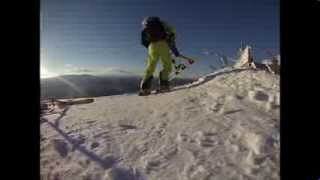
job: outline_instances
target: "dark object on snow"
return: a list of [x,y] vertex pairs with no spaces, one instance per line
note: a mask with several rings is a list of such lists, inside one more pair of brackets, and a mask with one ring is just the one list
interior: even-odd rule
[[141,81],[140,87],[139,96],[143,96],[148,95],[151,93],[151,89],[153,77],[154,76],[150,76],[148,79],[144,80]]

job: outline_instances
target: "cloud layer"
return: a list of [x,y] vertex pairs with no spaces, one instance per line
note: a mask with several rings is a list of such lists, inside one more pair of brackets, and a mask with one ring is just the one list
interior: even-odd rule
[[79,67],[71,64],[67,64],[64,66],[63,73],[64,74],[82,74],[101,75],[136,75],[136,74],[127,70],[121,68],[115,67],[101,67],[89,68]]

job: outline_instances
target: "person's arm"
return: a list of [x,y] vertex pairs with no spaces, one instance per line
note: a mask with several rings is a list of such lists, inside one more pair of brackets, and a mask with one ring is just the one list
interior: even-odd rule
[[164,28],[164,29],[168,36],[168,40],[170,44],[171,43],[175,44],[176,36],[176,29],[172,26],[167,23],[168,22],[162,21],[161,22],[161,23]]
[[180,54],[177,48],[175,43],[176,35],[176,31],[174,27],[169,25],[169,24],[163,21],[161,23],[165,30],[168,35],[168,39],[167,40],[171,50],[176,57],[180,56]]
[[169,43],[169,46],[172,52],[176,57],[181,56],[181,55],[178,50],[176,46],[174,41],[173,41]]
[[141,44],[147,48],[148,48],[149,44],[149,41],[147,39],[147,35],[144,29],[141,33]]
[[172,26],[167,23],[168,22],[163,21],[161,22],[165,30],[169,35],[170,36],[173,38],[174,41],[176,38],[176,29]]

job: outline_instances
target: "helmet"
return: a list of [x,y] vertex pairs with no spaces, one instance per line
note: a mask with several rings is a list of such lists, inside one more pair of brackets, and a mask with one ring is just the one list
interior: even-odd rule
[[160,18],[156,16],[152,16],[144,18],[144,20],[142,22],[142,26],[145,27],[148,25],[155,23],[159,23],[160,22]]

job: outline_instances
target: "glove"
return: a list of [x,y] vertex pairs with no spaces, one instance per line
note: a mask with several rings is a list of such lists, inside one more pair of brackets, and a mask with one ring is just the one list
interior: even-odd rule
[[193,64],[195,62],[192,60],[188,60],[189,65],[190,64]]

